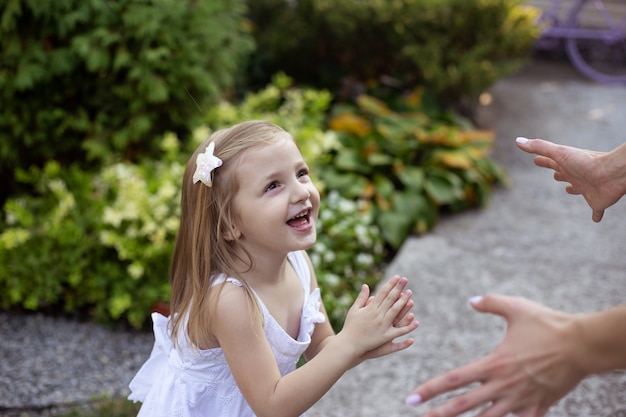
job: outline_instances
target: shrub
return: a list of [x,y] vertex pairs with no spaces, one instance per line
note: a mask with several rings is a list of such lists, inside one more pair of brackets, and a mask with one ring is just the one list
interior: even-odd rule
[[450,102],[466,97],[476,97],[500,78],[515,71],[529,60],[534,43],[539,34],[536,22],[540,9],[522,6],[527,2],[523,0],[423,0],[416,3],[416,8],[410,12],[424,18],[414,20],[410,14],[399,11],[395,22],[396,34],[401,41],[400,54],[405,59],[416,68],[427,86],[444,102]]
[[353,200],[343,197],[334,190],[322,198],[318,226],[318,238],[316,244],[310,249],[309,254],[315,269],[323,300],[333,328],[337,331],[341,329],[346,315],[360,289],[362,284],[368,284],[372,292],[382,277],[383,263],[387,254],[382,236],[370,213]]
[[[179,219],[180,183],[189,154],[211,131],[206,128],[198,128],[187,142],[189,149],[184,149],[176,136],[170,133],[160,139],[160,160],[143,159],[136,163],[128,162],[107,164],[92,174],[75,165],[63,170],[58,162],[51,161],[42,169],[34,168],[27,172],[18,171],[20,180],[32,185],[37,191],[36,195],[13,197],[4,205],[4,219],[0,226],[0,286],[7,289],[0,294],[0,304],[4,309],[16,306],[34,310],[57,309],[67,312],[77,311],[100,322],[125,321],[136,327],[144,326],[154,303],[169,300],[168,270]],[[343,320],[347,302],[363,282],[373,286],[378,281],[380,261],[383,257],[383,244],[376,227],[355,203],[334,194],[323,203],[319,244],[311,251],[331,320],[335,326]],[[290,88],[290,80],[278,75],[274,84],[259,93],[249,95],[239,107],[224,102],[214,109],[210,118],[215,126],[236,123],[242,115],[268,118],[289,129],[300,139],[309,159],[315,160],[324,147],[319,145],[333,137],[319,128],[331,97],[328,93]]]
[[440,101],[454,102],[467,96],[474,97],[489,87],[494,81],[516,69],[529,58],[538,30],[535,24],[536,9],[522,7],[523,0],[344,0],[339,2],[332,0],[250,0],[250,14],[258,47],[255,52],[250,74],[264,82],[265,78],[279,69],[284,71],[298,83],[306,83],[351,95],[364,85],[384,82],[392,77],[409,88],[419,85],[429,87]]
[[[293,135],[303,154],[305,160],[309,163],[316,161],[328,151],[335,141],[335,135],[331,132],[323,130],[332,100],[332,96],[328,91],[294,86],[292,79],[284,74],[279,72],[273,76],[271,82],[261,90],[247,94],[238,102],[222,100],[209,110],[204,119],[205,123],[213,129],[217,129],[252,119],[261,119],[277,124]],[[317,173],[311,172],[314,177]]]
[[[253,47],[253,42],[244,25],[245,0],[91,0],[6,0],[0,7],[0,103],[0,174],[5,178],[11,178],[15,167],[25,167],[54,158],[66,164],[75,161],[109,160],[112,152],[134,161],[143,154],[158,154],[158,139],[165,131],[173,131],[184,137],[197,125],[203,110],[235,83],[243,60]],[[0,189],[0,201],[12,191],[5,181]]]
[[[87,300],[97,297],[101,286],[97,285],[90,288],[84,284],[86,277],[101,273],[108,268],[102,262],[104,249],[97,244],[96,222],[105,203],[97,198],[98,191],[91,190],[91,176],[76,167],[62,170],[58,162],[49,162],[43,170],[34,168],[28,172],[19,171],[17,176],[20,181],[31,184],[37,190],[37,195],[10,199],[4,206],[4,226],[0,235],[0,279],[5,289],[0,294],[1,307],[8,308],[14,305],[21,305],[28,309],[38,309],[55,305],[60,298],[65,298],[67,312],[82,307]],[[102,276],[101,281],[110,278]]]
[[435,225],[440,213],[447,211],[454,212],[483,204],[488,200],[492,184],[506,183],[506,174],[487,156],[495,136],[493,132],[476,130],[450,112],[440,110],[419,90],[388,104],[371,96],[362,95],[357,98],[354,105],[343,104],[333,107],[329,126],[339,133],[338,146],[332,151],[329,166],[322,170],[322,178],[329,190],[337,190],[343,196],[360,201],[371,208],[385,240],[395,250],[410,233],[425,233]]
[[[330,132],[323,127],[331,98],[328,92],[293,87],[289,78],[279,74],[267,88],[248,96],[239,104],[222,102],[206,115],[213,129],[251,118],[264,118],[285,127],[296,137],[323,193],[319,239],[310,252],[332,325],[338,329],[361,284],[366,283],[373,287],[381,278],[382,264],[389,256],[387,244],[395,250],[409,233],[426,231],[433,225],[440,210],[458,210],[487,201],[491,184],[505,180],[504,174],[486,155],[493,138],[492,132],[475,131],[448,112],[433,106],[419,90],[386,104],[363,94],[354,105],[341,104],[331,108]],[[81,313],[100,322],[125,321],[138,328],[146,324],[152,305],[169,299],[168,270],[179,219],[180,181],[190,152],[211,132],[209,127],[196,129],[183,145],[173,132],[160,137],[158,159],[143,158],[136,162],[107,163],[101,168],[88,171],[76,165],[66,166],[51,160],[43,168],[17,169],[17,179],[33,188],[37,193],[12,197],[5,203],[0,226],[0,288],[1,308],[52,309]]]
[[[170,156],[158,161],[145,161],[141,164],[119,163],[107,166],[94,177],[75,166],[68,170],[62,170],[57,162],[49,162],[44,169],[20,174],[21,180],[33,182],[40,195],[9,199],[4,207],[5,225],[0,234],[0,284],[7,289],[0,294],[0,305],[4,308],[18,306],[33,310],[57,309],[64,312],[82,313],[102,323],[123,320],[136,327],[144,326],[152,305],[169,299],[168,269],[178,225],[180,193],[179,184],[184,168],[183,163],[171,157],[176,154],[178,142],[173,135],[167,135],[164,142]],[[379,279],[380,263],[384,256],[382,238],[368,216],[362,216],[356,204],[333,194],[322,204],[320,239],[311,253],[332,323],[336,326],[341,322],[356,289],[364,282],[374,286]]]
[[142,166],[118,164],[106,168],[96,176],[75,166],[63,170],[56,161],[50,161],[42,170],[34,168],[29,173],[20,173],[18,177],[36,188],[39,194],[9,199],[4,208],[5,223],[0,236],[0,282],[5,289],[0,296],[0,305],[4,308],[19,306],[26,309],[80,314],[106,324],[122,318],[138,328],[143,324],[152,304],[168,297],[167,273],[173,240],[178,224],[172,228],[172,218],[175,214],[177,185],[173,190],[171,182],[180,179],[182,168],[173,163],[147,163]]

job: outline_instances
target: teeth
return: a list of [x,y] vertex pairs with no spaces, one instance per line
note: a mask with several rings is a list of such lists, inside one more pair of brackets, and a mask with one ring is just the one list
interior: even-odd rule
[[297,215],[292,218],[293,219],[304,217],[306,217],[308,215],[308,211],[309,210],[305,211]]

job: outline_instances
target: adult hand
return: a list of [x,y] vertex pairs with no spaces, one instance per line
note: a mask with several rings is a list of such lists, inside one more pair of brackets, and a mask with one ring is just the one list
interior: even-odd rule
[[[523,298],[494,295],[489,295],[482,298],[473,299],[472,306],[479,311],[500,315],[507,320],[507,331],[503,340],[492,353],[483,358],[434,378],[416,388],[407,398],[407,405],[417,405],[447,392],[462,388],[470,389],[427,412],[423,417],[452,417],[480,407],[486,407],[476,417],[502,417],[512,412],[519,417],[542,417],[551,406],[577,385],[586,375],[576,364],[579,331],[574,316],[555,311]],[[476,383],[481,385],[469,387]]]
[[616,203],[626,191],[626,172],[624,168],[624,147],[617,148],[612,152],[598,152],[572,147],[560,145],[540,139],[517,138],[516,143],[521,150],[538,155],[533,159],[536,165],[554,170],[554,180],[568,182],[566,190],[569,194],[582,195],[592,209],[592,218],[595,223],[601,221],[605,209]]

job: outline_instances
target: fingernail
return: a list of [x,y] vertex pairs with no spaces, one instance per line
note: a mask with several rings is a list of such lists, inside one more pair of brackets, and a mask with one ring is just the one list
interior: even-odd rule
[[480,302],[483,298],[482,296],[474,296],[469,299],[469,303],[472,305],[474,305]]
[[517,143],[524,144],[528,142],[528,139],[524,137],[517,137],[516,140]]
[[415,393],[410,395],[406,398],[406,404],[410,406],[416,406],[420,404],[422,400],[421,396],[419,394]]

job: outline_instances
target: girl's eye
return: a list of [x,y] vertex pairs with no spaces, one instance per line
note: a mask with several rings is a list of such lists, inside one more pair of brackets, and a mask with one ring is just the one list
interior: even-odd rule
[[269,184],[265,187],[265,192],[270,191],[278,187],[276,182],[273,182]]
[[304,168],[299,171],[297,176],[299,177],[308,176],[309,174],[309,170],[306,168]]

